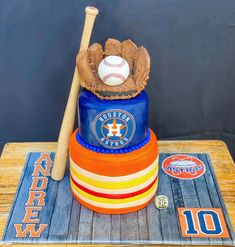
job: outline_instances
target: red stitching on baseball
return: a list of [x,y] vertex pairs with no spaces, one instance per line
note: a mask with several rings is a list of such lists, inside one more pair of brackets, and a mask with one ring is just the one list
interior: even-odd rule
[[124,81],[126,80],[126,77],[120,74],[115,73],[111,73],[109,74],[108,74],[102,78],[102,81],[105,82],[110,78],[113,77],[121,80]]
[[105,57],[105,59],[103,61],[104,64],[109,67],[121,67],[125,64],[125,60],[121,58],[122,59],[120,63],[118,64],[112,64],[107,61]]

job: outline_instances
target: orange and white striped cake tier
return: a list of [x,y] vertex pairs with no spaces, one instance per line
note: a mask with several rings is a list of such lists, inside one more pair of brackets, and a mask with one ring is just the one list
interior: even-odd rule
[[145,145],[139,149],[125,154],[108,154],[98,153],[85,148],[76,141],[76,130],[73,134],[70,140],[70,159],[71,189],[74,197],[83,205],[97,212],[109,214],[115,214],[126,213],[138,210],[146,206],[152,199],[156,192],[158,184],[158,149],[157,140],[155,135],[150,129],[150,141]]

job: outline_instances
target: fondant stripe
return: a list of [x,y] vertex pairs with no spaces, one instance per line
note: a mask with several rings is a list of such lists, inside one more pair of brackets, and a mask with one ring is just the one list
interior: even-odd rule
[[158,155],[158,146],[156,137],[152,130],[150,130],[150,141],[146,145],[139,149],[135,151],[125,154],[107,154],[97,153],[85,148],[77,142],[76,137],[76,129],[71,137],[69,146],[70,152],[70,156],[75,163],[85,170],[89,171],[89,172],[105,176],[113,176],[111,177],[130,175],[128,174],[136,173],[145,169],[153,163],[156,159]]
[[157,187],[157,180],[154,184],[149,190],[139,195],[133,197],[122,199],[113,199],[103,198],[91,195],[92,194],[89,194],[75,186],[71,179],[71,184],[72,188],[76,191],[81,195],[86,198],[92,201],[106,204],[120,204],[134,202],[140,200],[144,198],[150,194],[154,191],[156,191]]
[[123,199],[133,197],[143,193],[147,191],[153,186],[157,179],[157,176],[152,183],[140,190],[132,192],[133,193],[117,194],[111,194],[113,193],[108,194],[96,192],[85,187],[75,181],[71,175],[71,179],[75,186],[80,189],[87,193],[92,195],[95,196],[104,198],[113,199]]
[[99,193],[110,194],[120,194],[131,193],[142,189],[146,187],[150,184],[155,180],[156,176],[154,178],[154,176],[145,182],[139,185],[129,188],[116,190],[112,189],[105,189],[96,187],[92,185],[86,183],[80,180],[71,173],[71,175],[76,182],[80,184],[84,187],[86,187],[86,188]]
[[157,176],[158,172],[158,166],[157,166],[151,171],[145,175],[134,179],[133,180],[118,182],[110,182],[100,181],[87,177],[86,177],[79,173],[71,166],[70,168],[70,172],[76,177],[80,180],[86,183],[100,188],[109,189],[121,189],[130,188],[134,186],[139,185],[149,180],[150,178],[155,177]]
[[[157,187],[157,182],[153,190],[144,197],[130,202],[120,203],[114,203],[116,204],[110,203],[101,202],[94,200],[92,200],[84,196],[80,193],[76,191],[76,190],[72,185],[71,188],[73,193],[79,198],[85,202],[96,207],[107,208],[117,209],[122,208],[127,208],[136,206],[141,205],[147,202],[148,201],[155,195]],[[127,199],[122,199],[125,200]]]
[[142,204],[133,206],[132,207],[116,208],[108,208],[98,207],[90,204],[86,202],[80,198],[72,191],[72,193],[75,199],[84,206],[88,208],[93,211],[100,213],[107,214],[121,214],[133,212],[141,209],[145,207],[152,201],[153,197],[152,196],[149,200]]
[[139,177],[144,176],[152,170],[157,167],[158,167],[158,156],[157,158],[150,166],[143,170],[139,172],[132,174],[124,176],[113,177],[107,176],[98,175],[85,170],[77,165],[71,158],[70,161],[70,165],[80,174],[86,177],[88,177],[95,180],[103,182],[103,181],[108,182],[117,182],[128,181]]

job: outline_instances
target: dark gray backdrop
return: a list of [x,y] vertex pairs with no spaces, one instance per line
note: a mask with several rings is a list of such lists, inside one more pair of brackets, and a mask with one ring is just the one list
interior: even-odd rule
[[147,89],[150,100],[150,127],[154,129],[159,138],[176,139],[224,139],[235,157],[235,4],[234,0],[113,0],[106,1],[56,0],[0,0],[0,142],[19,141],[55,141],[57,138],[69,90],[74,68],[74,60],[79,47],[84,17],[84,9],[86,5],[94,5],[100,9],[100,14],[97,19],[92,38],[92,42],[103,42],[109,37],[121,39],[131,38],[138,44],[143,45],[148,49],[152,60],[150,81]]

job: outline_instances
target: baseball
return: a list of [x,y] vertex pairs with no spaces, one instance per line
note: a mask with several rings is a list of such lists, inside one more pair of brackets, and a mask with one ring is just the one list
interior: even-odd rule
[[98,74],[101,79],[106,85],[115,86],[121,84],[128,78],[129,72],[129,66],[126,60],[119,56],[108,56],[104,58],[99,65],[98,70]]

